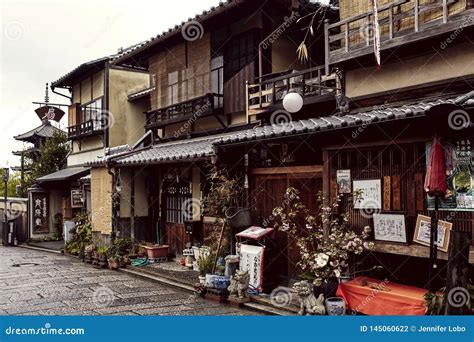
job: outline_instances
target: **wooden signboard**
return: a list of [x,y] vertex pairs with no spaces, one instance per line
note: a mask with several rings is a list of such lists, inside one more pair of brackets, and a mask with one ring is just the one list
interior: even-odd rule
[[32,219],[33,233],[36,234],[49,233],[49,194],[46,192],[33,192],[32,195]]
[[383,207],[384,211],[390,211],[391,209],[391,177],[389,176],[384,176],[383,183]]
[[393,210],[401,210],[401,200],[400,187],[399,176],[393,176],[392,179],[393,199]]
[[415,182],[412,176],[410,176],[407,181],[408,203],[406,210],[408,211],[408,215],[411,216],[415,216],[416,214],[416,203]]
[[82,208],[83,205],[82,198],[83,195],[82,190],[74,189],[76,190],[71,190],[71,208]]
[[415,176],[415,183],[416,203],[416,210],[419,211],[423,211],[424,209],[424,201],[425,195],[423,187],[424,185],[423,178],[423,174],[421,173],[416,173]]
[[53,120],[57,122],[59,122],[62,118],[64,116],[65,112],[60,109],[60,108],[52,106],[43,106],[41,107],[36,109],[35,111],[40,119],[42,120],[44,119]]

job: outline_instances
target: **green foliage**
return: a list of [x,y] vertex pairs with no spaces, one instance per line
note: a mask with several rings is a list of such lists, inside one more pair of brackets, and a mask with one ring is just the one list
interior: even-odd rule
[[101,246],[97,248],[97,253],[98,253],[103,256],[108,257],[110,252],[110,248],[106,246]]
[[64,132],[55,132],[52,137],[44,142],[40,149],[40,157],[35,162],[34,152],[26,155],[25,162],[30,167],[31,171],[25,175],[25,183],[22,190],[26,192],[26,189],[34,184],[37,178],[56,172],[66,167],[67,158],[70,148],[68,143],[67,136]]
[[[8,183],[7,188],[7,193],[8,197],[18,197],[18,195],[16,192],[16,187],[21,184],[20,173],[18,172],[12,172],[10,171]],[[0,196],[4,197],[4,190],[3,173],[3,169],[0,169]]]
[[199,271],[201,276],[212,273],[213,264],[215,256],[214,254],[210,252],[210,250],[206,252],[204,248],[203,249],[202,247],[200,256],[197,262],[198,263]]
[[75,255],[79,254],[84,252],[86,246],[92,243],[92,226],[89,218],[87,213],[82,213],[77,215],[74,219],[76,226],[71,230],[72,236],[71,240],[68,241],[65,248],[68,253]]
[[207,215],[221,218],[225,218],[225,212],[228,208],[233,206],[236,207],[242,204],[244,192],[243,183],[241,179],[231,177],[226,169],[218,169],[214,167],[212,171],[207,175],[207,180],[210,185],[209,191],[208,192],[204,199],[204,207]]
[[425,304],[427,308],[427,310],[426,314],[429,315],[441,315],[443,312],[445,308],[444,301],[444,296],[445,288],[441,288],[439,292],[435,294],[436,293],[429,292],[424,295]]
[[58,213],[54,215],[54,229],[55,227],[54,237],[58,239],[59,240],[63,238],[63,227],[64,223],[63,216],[61,213]]
[[131,239],[127,237],[122,237],[124,238],[119,238],[115,239],[115,240],[109,251],[109,258],[112,260],[121,260],[124,256],[128,256],[131,253],[133,253],[134,245]]

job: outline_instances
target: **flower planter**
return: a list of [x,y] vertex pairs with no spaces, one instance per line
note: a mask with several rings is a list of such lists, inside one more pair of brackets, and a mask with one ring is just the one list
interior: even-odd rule
[[116,269],[120,268],[121,264],[122,263],[118,260],[110,260],[109,259],[108,264],[109,269]]
[[213,281],[215,289],[223,291],[223,290],[227,290],[230,284],[230,278],[223,276],[215,276]]
[[168,245],[159,245],[155,246],[144,246],[148,258],[152,259],[163,258],[167,257],[169,249]]
[[336,316],[345,315],[345,302],[344,298],[338,297],[329,297],[331,298],[327,298],[325,302],[328,315],[332,316]]
[[199,283],[204,286],[206,285],[206,276],[199,276]]
[[246,208],[234,207],[229,207],[225,213],[228,225],[232,228],[238,229],[245,228],[252,226],[252,222],[250,213],[250,209]]

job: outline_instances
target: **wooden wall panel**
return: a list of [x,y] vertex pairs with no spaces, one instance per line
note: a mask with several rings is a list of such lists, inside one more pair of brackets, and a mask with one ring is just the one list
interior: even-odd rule
[[255,77],[255,66],[254,61],[243,68],[235,75],[224,84],[224,108],[225,114],[240,112],[246,111],[246,103],[245,99],[246,95],[245,85],[246,81],[252,82]]

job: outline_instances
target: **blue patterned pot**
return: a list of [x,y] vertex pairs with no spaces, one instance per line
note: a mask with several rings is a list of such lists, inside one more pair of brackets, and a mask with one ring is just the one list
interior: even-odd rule
[[327,298],[325,302],[326,308],[328,315],[333,316],[338,316],[345,315],[345,310],[346,310],[345,306],[345,302],[344,298],[338,297],[329,297],[331,298]]

